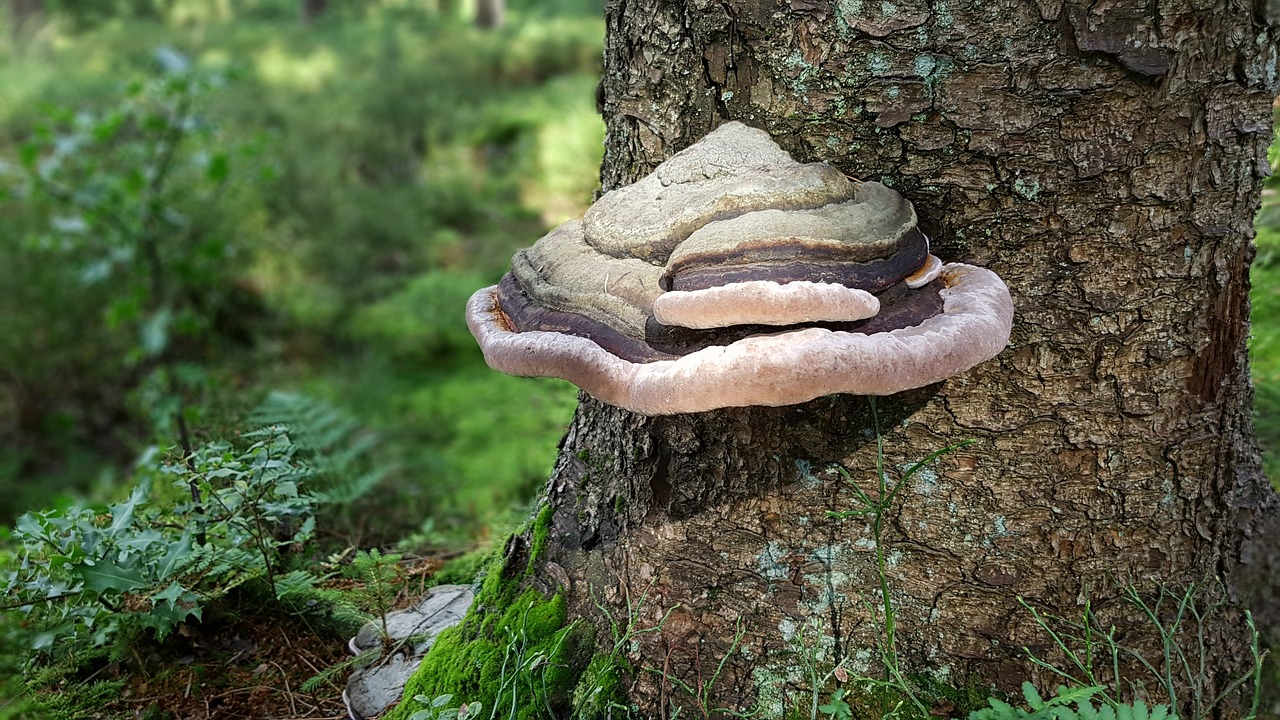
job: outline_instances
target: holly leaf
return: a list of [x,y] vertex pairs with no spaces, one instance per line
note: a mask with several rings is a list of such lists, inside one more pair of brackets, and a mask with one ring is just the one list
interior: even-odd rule
[[165,590],[154,595],[153,599],[158,605],[159,601],[166,601],[171,608],[183,595],[183,588],[176,582],[172,582]]
[[71,571],[83,580],[86,589],[100,595],[109,591],[126,592],[144,587],[148,584],[146,579],[138,569],[125,567],[109,560],[99,560],[95,565],[80,564],[73,567]]
[[186,530],[180,540],[170,546],[169,550],[159,564],[158,569],[160,579],[166,579],[174,573],[180,562],[191,552],[192,542],[190,530]]
[[108,534],[113,537],[119,536],[122,531],[132,524],[136,507],[147,498],[147,488],[140,484],[134,488],[129,499],[123,502],[111,505],[109,511],[112,518],[112,522],[108,530]]
[[136,554],[145,554],[152,545],[165,542],[165,538],[158,530],[148,529],[140,532],[135,532],[123,538],[117,538],[117,546],[121,551]]

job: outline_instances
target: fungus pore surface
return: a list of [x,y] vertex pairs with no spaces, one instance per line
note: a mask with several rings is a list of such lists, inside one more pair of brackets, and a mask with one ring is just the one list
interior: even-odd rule
[[603,401],[646,415],[697,412],[732,406],[796,404],[830,393],[885,395],[938,382],[997,355],[1008,343],[1014,309],[1006,285],[990,270],[942,261],[931,254],[910,202],[881,183],[852,181],[830,165],[797,163],[762,131],[731,121],[668,160],[639,182],[603,195],[581,219],[565,223],[513,258],[512,269],[498,285],[478,290],[467,305],[467,321],[492,368],[514,375],[563,377]]

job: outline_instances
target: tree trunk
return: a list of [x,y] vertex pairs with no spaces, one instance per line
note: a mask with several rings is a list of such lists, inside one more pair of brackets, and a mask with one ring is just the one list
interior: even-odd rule
[[494,29],[502,26],[505,18],[505,0],[476,0],[475,26],[482,29]]
[[[798,159],[827,161],[851,175],[891,184],[912,200],[938,257],[991,267],[1008,282],[1017,309],[1011,346],[999,357],[944,383],[878,400],[836,395],[801,405],[646,418],[583,397],[557,461],[537,523],[509,545],[503,578],[525,577],[597,628],[596,652],[626,655],[625,690],[639,717],[716,716],[755,709],[761,717],[814,716],[846,672],[880,678],[896,665],[940,715],[963,714],[965,688],[980,701],[991,686],[1013,692],[1027,678],[1047,692],[1063,680],[1028,661],[1024,646],[1047,661],[1071,668],[1033,612],[1079,621],[1087,608],[1098,627],[1163,671],[1165,650],[1188,655],[1191,679],[1170,669],[1181,717],[1192,718],[1252,662],[1245,611],[1252,609],[1264,634],[1277,627],[1272,548],[1277,541],[1277,500],[1263,476],[1253,436],[1247,354],[1252,218],[1258,208],[1277,82],[1275,13],[1246,2],[1080,2],[996,0],[790,0],[789,5],[671,0],[609,0],[601,102],[608,130],[602,180],[606,190],[634,181],[723,122],[734,118],[766,130]],[[1137,604],[1164,601],[1152,615],[1171,628],[1184,590],[1199,585],[1189,596],[1201,617],[1164,639]],[[1171,700],[1130,655],[1121,654],[1122,698],[1140,681],[1152,702]],[[973,440],[905,479],[909,464],[962,440]],[[882,517],[855,513],[903,481]],[[1096,679],[1115,685],[1108,656]],[[1217,717],[1239,716],[1239,693]],[[877,482],[880,438],[887,486]],[[868,714],[883,699],[863,693]]]
[[[1125,643],[1160,664],[1161,639],[1124,595],[1132,587],[1146,600],[1208,581],[1196,601],[1226,604],[1204,623],[1209,698],[1251,663],[1243,611],[1252,607],[1264,629],[1275,627],[1267,544],[1274,542],[1275,499],[1262,474],[1253,436],[1246,348],[1252,225],[1266,168],[1277,60],[1276,20],[1247,2],[1084,2],[791,0],[789,6],[756,3],[610,0],[602,105],[608,128],[603,183],[606,190],[635,180],[724,121],[737,119],[766,130],[798,159],[828,161],[851,175],[891,184],[912,200],[939,257],[992,267],[1008,282],[1017,308],[1012,345],[997,359],[943,384],[877,401],[889,474],[957,440],[975,440],[914,476],[886,517],[884,569],[903,669],[948,683],[1014,690],[1026,678],[1049,690],[1060,681],[1029,664],[1023,646],[1054,659],[1052,640],[1017,601],[1077,621],[1089,600],[1102,627],[1117,626]],[[642,418],[583,397],[547,490],[554,532],[539,565],[545,588],[564,587],[572,618],[628,617],[660,630],[634,637],[632,698],[644,717],[664,717],[680,704],[694,716],[714,705],[775,716],[808,696],[810,664],[876,674],[885,621],[872,526],[864,519],[827,516],[859,506],[834,464],[874,498],[876,438],[868,399],[837,395],[790,408],[750,408],[662,418]]]
[[44,7],[43,0],[9,0],[10,29],[12,37],[19,37],[26,26],[33,21],[44,16]]
[[303,22],[309,24],[313,22],[325,13],[328,7],[328,0],[301,0],[300,11],[300,15]]

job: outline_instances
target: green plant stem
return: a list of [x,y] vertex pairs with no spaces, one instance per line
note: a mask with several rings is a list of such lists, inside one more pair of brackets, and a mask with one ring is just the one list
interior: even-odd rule
[[166,367],[165,370],[170,393],[177,399],[177,405],[174,415],[179,437],[179,441],[185,464],[191,472],[188,487],[193,506],[192,511],[195,517],[196,530],[195,541],[200,546],[207,544],[207,531],[204,506],[199,483],[199,476],[196,472],[194,445],[186,421],[184,403],[179,385],[171,367]]
[[[266,540],[268,534],[262,523],[262,516],[261,503],[267,491],[265,487],[260,489],[258,495],[251,504],[252,513],[257,532],[252,534],[263,558],[267,582],[273,599],[279,601],[276,589],[272,558]],[[263,446],[266,455],[259,471],[259,481],[269,465],[271,458],[270,443]]]
[[[817,670],[817,662],[815,657],[807,657],[806,668],[810,677],[811,699],[811,709],[810,716],[811,720],[816,720],[818,712],[819,702],[819,684]],[[801,629],[796,632],[803,635],[803,630]],[[803,639],[800,646],[803,648]]]
[[878,499],[873,517],[873,536],[876,553],[878,576],[885,622],[884,626],[886,635],[885,650],[888,667],[897,668],[895,612],[892,603],[887,575],[887,564],[883,538],[883,522],[887,507],[885,500],[888,495],[887,478],[884,471],[883,440],[879,425],[876,404],[873,396],[870,404],[876,435],[877,452],[876,457],[876,469],[878,488]]
[[[184,91],[169,122],[168,130],[158,152],[158,162],[153,165],[156,169],[147,185],[145,198],[141,206],[143,214],[138,242],[149,268],[152,309],[163,308],[168,303],[165,265],[160,255],[158,233],[155,227],[155,206],[171,171],[174,159],[184,136],[184,129],[191,101],[190,92]],[[158,362],[168,376],[169,390],[176,402],[174,417],[183,454],[189,469],[194,470],[194,448],[186,422],[184,398],[172,367],[172,358],[167,351],[162,353]],[[194,474],[188,484],[196,515],[203,516],[203,503],[197,478]],[[207,542],[206,530],[201,522],[196,533],[196,542],[201,545]]]
[[[892,680],[922,714],[927,714],[928,710],[915,694],[911,682],[901,674],[896,647],[896,615],[891,598],[887,570],[887,559],[883,537],[883,526],[886,514],[890,508],[895,497],[910,475],[905,475],[891,490],[888,486],[888,479],[884,467],[883,435],[880,428],[875,398],[871,396],[869,400],[876,437],[876,469],[879,495],[874,506],[873,523],[873,534],[877,559],[877,566],[884,616],[885,641],[884,646],[886,680]],[[917,465],[907,472],[912,474],[921,464]]]
[[[856,517],[869,517],[873,538],[880,595],[880,610],[883,614],[881,657],[884,673],[883,681],[864,677],[861,681],[882,690],[897,690],[922,714],[927,714],[928,710],[915,692],[914,685],[901,671],[896,645],[896,614],[889,585],[887,549],[884,534],[885,522],[897,496],[905,487],[912,476],[938,458],[973,441],[967,440],[939,449],[907,468],[896,483],[891,485],[885,469],[883,436],[881,432],[875,398],[870,396],[869,400],[876,440],[876,498],[872,498],[854,482],[845,469],[839,469],[861,506],[849,511],[828,512],[828,517],[842,519]],[[887,706],[888,697],[882,695],[882,716],[894,715],[897,709],[890,711]],[[864,599],[872,613],[871,602]]]

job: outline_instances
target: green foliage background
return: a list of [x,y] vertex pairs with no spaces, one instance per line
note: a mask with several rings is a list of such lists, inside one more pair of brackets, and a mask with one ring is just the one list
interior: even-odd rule
[[[512,253],[591,201],[604,131],[593,107],[602,33],[599,7],[514,3],[506,27],[485,33],[467,23],[466,10],[411,2],[337,3],[313,25],[298,22],[295,2],[57,2],[45,18],[0,43],[0,161],[16,164],[21,148],[56,106],[97,113],[118,103],[125,81],[157,75],[157,51],[187,55],[197,70],[219,70],[231,79],[206,97],[197,115],[227,147],[251,143],[260,150],[253,158],[231,157],[233,185],[214,209],[219,232],[238,252],[224,258],[218,331],[197,358],[211,376],[196,403],[205,409],[199,439],[218,439],[242,426],[243,415],[271,388],[304,391],[342,404],[378,433],[383,450],[399,469],[384,488],[383,527],[401,531],[431,516],[474,534],[525,501],[545,477],[575,396],[566,383],[515,380],[487,371],[462,321],[461,309],[471,291],[497,280]],[[84,283],[77,251],[58,250],[48,227],[61,211],[43,197],[14,197],[0,206],[0,449],[0,518],[42,506],[63,491],[109,499],[127,462],[148,444],[172,442],[149,431],[144,368],[126,359],[133,339],[105,322],[103,310],[120,291],[119,281]]]
[[[301,23],[296,0],[46,0],[45,11],[18,28],[0,3],[0,575],[10,585],[0,617],[0,717],[79,717],[99,707],[91,668],[128,647],[169,637],[165,606],[178,621],[235,593],[286,614],[362,604],[319,588],[326,554],[352,547],[402,546],[414,554],[449,553],[483,544],[524,517],[529,500],[547,476],[576,395],[567,382],[512,379],[486,369],[461,313],[471,292],[497,281],[514,251],[586,208],[596,191],[604,128],[594,108],[603,34],[600,4],[591,0],[513,0],[501,29],[476,29],[468,3],[332,0],[324,16]],[[235,458],[255,441],[249,429],[281,422],[311,481],[301,496],[317,514],[305,524],[280,491],[295,492],[292,481],[204,463],[204,457]],[[146,191],[169,146],[146,141],[149,124],[165,118],[128,113],[132,87],[197,81],[202,89],[176,127],[171,177],[160,194]],[[164,295],[157,296],[138,244],[106,241],[98,226],[105,214],[160,219]],[[188,549],[208,525],[208,553],[235,573],[136,570],[143,537],[155,558]],[[247,528],[262,551],[254,567],[238,541],[228,544],[183,489],[189,484]],[[194,453],[184,463],[174,423],[180,416],[191,430]],[[28,648],[53,631],[71,640],[33,656]],[[149,508],[133,528],[123,516],[144,494]],[[260,485],[263,492],[242,508],[226,501]],[[50,592],[70,598],[19,608],[24,601]],[[477,562],[468,556],[459,571],[469,582]],[[63,198],[41,184],[50,177],[67,190]],[[189,316],[196,331],[182,333],[177,319]],[[118,696],[121,680],[100,691]]]

